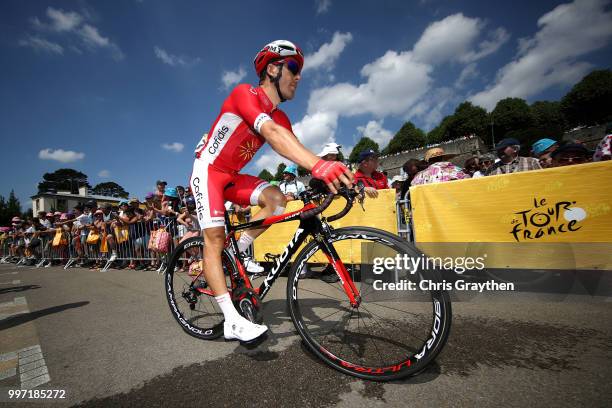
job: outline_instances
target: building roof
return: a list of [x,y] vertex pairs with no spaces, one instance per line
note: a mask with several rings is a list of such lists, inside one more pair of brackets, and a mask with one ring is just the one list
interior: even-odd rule
[[89,200],[87,199],[96,200],[113,201],[118,202],[124,199],[122,198],[108,196],[96,195],[89,195],[85,196],[77,194],[62,192],[52,193],[46,192],[44,193],[40,193],[32,196],[29,198],[34,199],[43,196],[59,197],[66,198],[74,198],[84,200]]

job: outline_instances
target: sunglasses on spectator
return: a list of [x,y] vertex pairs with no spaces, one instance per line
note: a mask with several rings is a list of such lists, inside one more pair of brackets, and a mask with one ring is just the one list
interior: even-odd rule
[[584,163],[586,162],[586,158],[582,157],[562,157],[558,159],[559,163]]

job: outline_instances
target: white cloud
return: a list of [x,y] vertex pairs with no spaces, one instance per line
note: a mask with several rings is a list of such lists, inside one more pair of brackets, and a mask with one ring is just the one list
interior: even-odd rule
[[303,145],[314,151],[319,151],[325,143],[334,141],[334,137],[337,127],[338,115],[333,112],[323,112],[319,111],[312,114],[305,115],[303,119],[292,126],[295,134]]
[[329,9],[331,5],[331,0],[315,0],[316,5],[317,7],[317,11],[316,9],[317,14],[325,14]]
[[50,7],[48,7],[46,13],[50,21],[49,23],[43,23],[36,17],[30,19],[33,26],[38,29],[58,32],[67,31],[72,31],[83,21],[83,17],[79,13],[73,12],[67,12],[63,10]]
[[156,57],[166,64],[172,66],[191,66],[196,64],[200,62],[200,58],[193,58],[181,55],[182,56],[174,55],[169,53],[165,50],[155,45],[154,50]]
[[287,163],[288,161],[281,156],[273,150],[268,146],[267,146],[262,149],[263,151],[260,157],[259,156],[255,163],[255,167],[258,172],[264,169],[266,169],[274,174],[279,164],[283,162]]
[[57,54],[63,54],[64,50],[62,46],[56,43],[51,42],[42,38],[35,36],[30,36],[29,38],[23,39],[18,42],[18,45],[31,48],[37,51],[40,51]]
[[379,147],[384,148],[390,141],[394,134],[390,131],[382,127],[383,120],[376,121],[371,119],[365,126],[361,126],[357,127],[357,131],[363,136],[371,139],[377,143]]
[[109,178],[110,176],[110,171],[105,169],[103,170],[102,170],[98,173],[98,177],[103,178]]
[[478,51],[470,51],[459,57],[460,61],[468,63],[481,59],[495,52],[510,39],[510,34],[505,29],[500,27],[490,32],[489,35],[490,39],[483,40],[478,47]]
[[53,160],[58,161],[64,163],[68,163],[80,160],[84,158],[86,154],[82,153],[68,150],[58,149],[55,150],[48,148],[40,151],[38,157],[44,160]]
[[84,24],[78,31],[78,34],[86,45],[92,48],[106,48],[110,50],[114,59],[119,60],[123,59],[124,55],[118,46],[112,42],[106,37],[102,36],[99,32],[97,28],[88,24]]
[[238,84],[246,76],[246,72],[244,68],[240,67],[237,71],[223,71],[221,81],[222,79],[224,89],[228,89],[234,85]]
[[449,61],[459,61],[465,63],[473,62],[491,54],[498,50],[510,37],[509,33],[504,29],[500,27],[488,33],[489,38],[482,41],[476,46],[476,42],[481,35],[486,24],[482,19],[466,17],[462,13],[458,13],[431,24],[427,27],[413,49],[415,60],[432,64],[437,64]]
[[457,80],[455,81],[454,86],[456,88],[463,88],[466,82],[473,78],[474,78],[478,75],[478,71],[476,67],[476,63],[470,63],[463,68]]
[[335,32],[331,42],[323,44],[314,54],[306,56],[303,69],[305,71],[312,69],[322,68],[328,71],[332,69],[336,61],[345,48],[347,44],[351,42],[353,37],[351,33],[345,33]]
[[184,148],[184,144],[178,142],[174,142],[170,144],[166,143],[162,144],[161,147],[166,150],[171,151],[178,153],[182,151]]
[[373,62],[364,66],[361,71],[362,76],[366,78],[366,81],[358,85],[347,83],[340,83],[335,85],[314,90],[311,94],[308,106],[308,114],[312,115],[318,112],[334,112],[341,115],[350,116],[369,113],[379,117],[404,113],[429,89],[431,82],[430,73],[433,67],[413,60],[412,52],[403,52],[389,51]]
[[478,37],[483,27],[483,23],[480,19],[465,17],[461,12],[447,17],[442,20],[430,24],[425,30],[420,38],[414,46],[414,60],[434,64],[458,59],[462,54],[467,54]]
[[533,37],[520,40],[518,53],[515,59],[499,70],[495,82],[485,90],[470,97],[474,103],[491,110],[499,100],[508,97],[529,98],[552,86],[574,84],[593,67],[585,62],[576,61],[578,57],[607,45],[612,35],[612,12],[607,9],[607,0],[577,0],[571,3],[561,5],[541,17],[538,21],[539,30]]
[[[112,57],[116,60],[121,60],[125,57],[119,46],[111,41],[108,37],[104,37],[95,26],[83,22],[88,19],[76,12],[60,10],[49,7],[46,12],[49,22],[42,22],[37,16],[30,19],[31,23],[37,29],[43,31],[51,32],[65,35],[61,38],[69,38],[65,36],[75,36],[89,49],[103,48],[109,50]],[[48,40],[38,37],[31,37],[45,42],[56,45],[55,50],[62,45],[48,42]],[[69,48],[80,54],[82,50],[69,43]]]

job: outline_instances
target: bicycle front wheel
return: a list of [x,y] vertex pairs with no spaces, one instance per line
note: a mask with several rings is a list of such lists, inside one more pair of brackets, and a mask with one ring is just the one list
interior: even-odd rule
[[[408,258],[422,258],[422,254],[412,245],[385,231],[366,227],[350,227],[333,230],[329,238],[359,292],[360,298],[358,304],[352,306],[341,282],[316,274],[319,269],[333,270],[320,240],[310,241],[297,256],[289,273],[287,292],[288,305],[294,325],[310,350],[329,365],[344,373],[368,380],[385,381],[400,379],[421,372],[443,348],[449,334],[451,323],[451,306],[448,293],[434,284],[442,282],[435,270],[420,269],[413,271],[402,262]],[[391,262],[383,266],[383,260],[401,260],[391,268]]]

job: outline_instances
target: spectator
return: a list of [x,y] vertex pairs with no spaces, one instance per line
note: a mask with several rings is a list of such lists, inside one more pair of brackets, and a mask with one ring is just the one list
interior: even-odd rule
[[552,153],[552,167],[558,167],[584,163],[589,162],[592,156],[593,152],[587,149],[583,144],[575,143],[569,143],[561,146]]
[[406,178],[405,177],[400,175],[397,175],[392,178],[391,183],[391,188],[396,190],[396,199],[399,199],[401,196],[401,192],[403,185],[404,182]]
[[316,155],[327,161],[336,161],[338,160],[338,156],[340,153],[341,145],[339,145],[335,143],[326,143],[328,144],[324,145],[323,150],[319,153]]
[[403,199],[408,199],[409,192],[409,188],[412,181],[416,175],[427,167],[425,163],[422,160],[414,159],[415,158],[407,160],[402,167],[403,171],[405,172],[407,177],[403,183],[401,188],[400,195]]
[[105,203],[102,207],[101,211],[102,213],[102,223],[98,222],[98,226],[102,232],[106,237],[108,247],[111,252],[111,255],[108,262],[114,262],[117,258],[117,247],[115,238],[112,226],[117,218],[117,213],[112,211],[112,205],[109,203]]
[[156,190],[155,194],[159,201],[161,202],[162,199],[164,195],[167,184],[167,182],[163,180],[157,180],[156,185]]
[[477,178],[484,177],[484,176],[487,171],[495,161],[495,157],[491,154],[488,153],[483,155],[479,158],[479,163],[480,167],[472,176],[472,178]]
[[532,156],[538,160],[542,168],[547,168],[552,167],[552,159],[551,154],[560,146],[555,140],[544,138],[535,142],[532,146]]
[[446,154],[444,150],[439,147],[435,147],[426,151],[424,161],[429,165],[426,169],[418,173],[411,182],[411,186],[449,181],[470,178],[470,175],[465,172],[459,167],[448,161],[450,159],[458,155],[455,154]]
[[373,198],[377,197],[378,194],[376,190],[389,188],[386,176],[381,172],[377,171],[379,164],[379,157],[378,153],[370,149],[362,151],[359,155],[359,165],[357,170],[354,174],[355,183],[362,182],[365,186],[365,191],[367,195]]
[[299,194],[305,191],[305,187],[303,183],[296,179],[298,174],[297,165],[291,164],[285,168],[283,172],[283,179],[278,185],[281,191],[287,199],[287,201],[291,201],[295,200],[299,198]]
[[475,156],[473,156],[465,161],[464,166],[464,171],[472,177],[480,169],[480,165],[479,158]]
[[486,174],[487,176],[513,173],[527,171],[542,169],[538,160],[534,158],[519,156],[520,147],[520,143],[517,139],[511,138],[504,138],[494,147],[500,160],[489,168]]
[[606,135],[601,141],[596,148],[595,152],[593,156],[593,161],[602,161],[611,160],[612,158],[611,146],[612,142],[612,124],[609,124],[606,130]]

